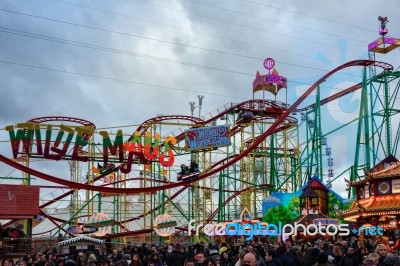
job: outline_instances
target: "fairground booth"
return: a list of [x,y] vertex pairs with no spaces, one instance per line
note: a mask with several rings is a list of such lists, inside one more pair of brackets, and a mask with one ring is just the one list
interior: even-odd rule
[[363,226],[367,227],[372,226],[379,226],[383,228],[386,235],[390,235],[394,232],[392,231],[400,228],[400,162],[394,156],[390,155],[380,162],[368,172],[366,172],[365,178],[357,181],[349,182],[349,186],[356,191],[356,200],[348,210],[342,215],[348,220],[354,221],[357,226]]

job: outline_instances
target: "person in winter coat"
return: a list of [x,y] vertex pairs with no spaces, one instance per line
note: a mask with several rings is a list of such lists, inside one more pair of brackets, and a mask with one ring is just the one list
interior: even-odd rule
[[359,248],[357,254],[358,257],[360,262],[363,262],[366,258],[368,254],[368,252],[367,248],[366,248],[363,246]]
[[138,254],[134,254],[132,257],[131,264],[128,266],[143,266],[143,263],[141,262]]
[[93,262],[96,266],[97,260],[96,255],[94,254],[90,254],[88,259],[87,262],[87,266],[91,266]]
[[358,266],[360,263],[357,256],[354,253],[354,248],[352,247],[348,247],[347,252],[342,258],[339,264],[339,266]]
[[388,255],[388,251],[386,245],[382,244],[378,244],[375,249],[374,253],[375,253],[379,255],[379,259],[378,264],[379,266],[383,266],[385,265],[384,261],[387,255]]
[[220,266],[231,266],[232,264],[232,257],[231,259],[228,252],[223,252],[221,256]]
[[307,257],[304,263],[304,266],[314,266],[317,262],[317,257],[320,252],[321,251],[317,248],[312,248],[309,254],[308,259]]
[[288,255],[294,262],[296,266],[303,266],[303,262],[299,255],[300,249],[297,247],[293,247],[288,250]]
[[277,250],[278,258],[278,259],[283,265],[288,266],[295,266],[295,264],[293,260],[286,254],[287,252],[286,246],[279,246]]
[[170,266],[181,266],[184,264],[185,258],[184,254],[183,254],[181,246],[178,244],[176,244],[174,249],[171,253],[168,258],[167,265]]
[[342,250],[340,246],[339,245],[335,245],[333,248],[333,253],[332,251],[334,259],[333,262],[334,265],[339,265],[340,261],[343,256]]
[[388,254],[385,259],[384,263],[386,263],[383,265],[390,266],[400,266],[400,257],[398,255],[392,254]]
[[272,250],[268,250],[270,251],[267,251],[265,257],[266,265],[269,266],[282,266],[282,263],[278,260],[276,251]]
[[328,262],[328,254],[327,254],[324,252],[320,252],[317,256],[317,264],[316,262],[315,266],[331,266],[332,264]]
[[156,253],[154,253],[150,255],[150,257],[149,264],[153,264],[155,266],[163,266],[163,262],[160,260],[159,259],[158,254]]

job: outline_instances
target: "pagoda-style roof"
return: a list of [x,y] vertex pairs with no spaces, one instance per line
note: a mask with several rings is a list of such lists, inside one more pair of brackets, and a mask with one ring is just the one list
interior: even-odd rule
[[319,198],[319,197],[318,193],[314,191],[315,190],[309,187],[306,187],[303,191],[303,193],[298,197],[300,198],[304,198],[308,197],[313,198]]
[[371,169],[369,172],[372,173],[380,171],[385,169],[387,165],[391,165],[391,164],[399,162],[399,160],[391,154],[390,155],[381,161],[372,168]]
[[400,162],[394,162],[396,163],[392,163],[382,170],[370,173],[369,174],[370,177],[377,178],[385,178],[396,177],[400,177]]
[[363,186],[364,185],[368,182],[370,182],[376,180],[388,180],[398,178],[400,178],[400,163],[393,155],[389,155],[389,156],[380,162],[374,167],[373,167],[369,173],[366,173],[366,177],[364,179],[356,181],[350,182],[350,186],[355,187]]
[[358,218],[362,214],[363,216],[384,215],[382,214],[389,215],[400,214],[400,194],[394,194],[390,195],[373,196],[366,199],[359,200],[358,203],[354,201],[350,208],[344,212],[343,216],[350,220],[354,220]]

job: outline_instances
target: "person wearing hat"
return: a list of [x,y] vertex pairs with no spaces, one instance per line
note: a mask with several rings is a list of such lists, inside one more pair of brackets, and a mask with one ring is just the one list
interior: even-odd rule
[[131,254],[127,253],[126,252],[123,256],[124,259],[127,260],[129,266],[131,263],[131,257],[132,259]]
[[221,257],[219,254],[220,253],[212,253],[214,254],[210,254],[210,256],[215,262],[218,266],[220,265]]
[[383,265],[390,266],[400,266],[400,257],[398,255],[390,254],[388,255],[387,255],[384,261],[385,264]]
[[69,258],[68,257],[65,261],[64,266],[77,266],[76,262],[73,260]]
[[[226,246],[223,245],[219,250],[219,254],[221,255],[228,250]],[[225,244],[224,242],[223,244]]]

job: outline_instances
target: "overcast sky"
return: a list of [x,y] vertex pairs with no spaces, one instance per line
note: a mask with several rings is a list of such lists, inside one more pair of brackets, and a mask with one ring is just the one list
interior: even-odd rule
[[[190,115],[189,101],[196,101],[199,94],[205,95],[201,113],[207,113],[230,102],[238,103],[252,98],[252,84],[256,71],[267,73],[262,65],[265,58],[272,57],[280,74],[288,78],[289,88],[278,95],[278,100],[285,101],[286,95],[289,104],[294,102],[309,85],[333,68],[348,61],[368,58],[367,45],[378,38],[379,23],[378,16],[388,16],[389,36],[400,37],[400,2],[396,0],[378,1],[373,0],[331,1],[282,0],[278,1],[246,0],[197,1],[185,0],[114,1],[42,0],[10,1],[2,0],[0,4],[0,72],[1,86],[0,109],[0,127],[44,116],[69,116],[89,120],[99,128],[118,127],[136,125],[159,114],[175,114]],[[336,127],[357,115],[359,96],[355,93],[322,108],[325,116]],[[322,96],[326,97],[342,88],[361,81],[361,67],[335,76],[323,89]],[[354,154],[345,147],[333,148],[333,157],[339,171],[349,165],[354,158]],[[354,130],[342,130],[328,139],[333,145],[354,137]],[[400,52],[396,51],[376,58],[390,63],[397,68],[400,64]],[[10,157],[10,148],[2,145],[1,150]],[[2,132],[2,141],[9,138]],[[126,127],[128,132],[136,127]],[[306,102],[312,103],[313,97]]]

